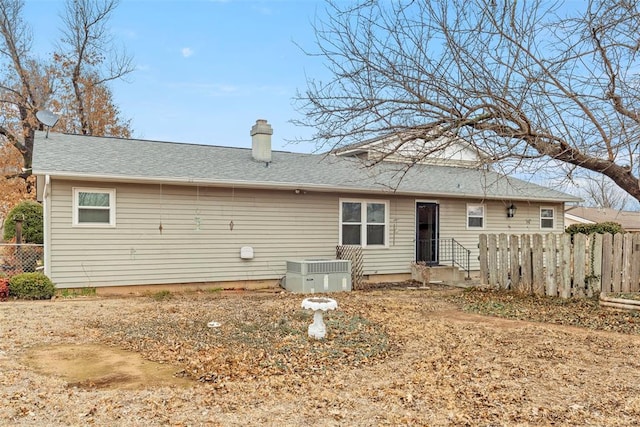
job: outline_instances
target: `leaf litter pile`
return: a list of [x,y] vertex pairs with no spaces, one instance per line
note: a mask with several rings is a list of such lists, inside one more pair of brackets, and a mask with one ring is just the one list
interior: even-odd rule
[[[634,425],[640,423],[640,319],[633,313],[599,309],[596,300],[566,301],[481,290],[464,291],[443,287],[419,290],[389,288],[330,295],[338,301],[338,310],[325,314],[328,336],[323,342],[306,337],[312,314],[299,307],[303,296],[287,294],[231,293],[187,293],[161,299],[148,297],[74,299],[45,302],[0,302],[0,316],[15,323],[4,323],[0,342],[0,396],[6,407],[0,414],[0,425],[199,425],[224,426],[265,425],[320,426],[423,425],[480,426],[517,425]],[[136,389],[78,388],[63,378],[36,372],[22,360],[32,347],[61,345],[91,345],[122,349],[174,368],[175,374],[187,380],[188,386],[147,386]],[[209,322],[218,322],[220,327],[208,327]]]
[[[246,298],[201,298],[198,310],[193,310],[193,296],[171,298],[146,311],[144,320],[137,317],[112,321],[97,320],[89,325],[101,330],[106,342],[141,353],[150,359],[185,366],[179,374],[202,381],[221,382],[232,379],[276,375],[293,375],[301,377],[324,373],[340,367],[355,367],[389,357],[394,349],[382,325],[370,321],[353,310],[348,300],[341,304],[340,310],[327,312],[324,317],[328,335],[323,341],[308,339],[307,328],[312,321],[313,313],[300,308],[300,298],[281,294]],[[217,327],[208,327],[209,322],[215,322]]]

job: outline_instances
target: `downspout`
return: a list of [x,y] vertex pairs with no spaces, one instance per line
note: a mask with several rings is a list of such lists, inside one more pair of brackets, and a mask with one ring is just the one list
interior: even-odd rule
[[44,223],[44,272],[47,277],[51,278],[51,231],[50,227],[51,221],[50,217],[51,211],[50,194],[51,184],[50,175],[46,174],[45,177],[45,182],[43,192],[43,201]]

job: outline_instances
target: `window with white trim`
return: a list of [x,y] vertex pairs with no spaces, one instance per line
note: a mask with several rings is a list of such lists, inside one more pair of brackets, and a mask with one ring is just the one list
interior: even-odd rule
[[554,208],[540,208],[540,229],[554,229],[554,224],[555,212]]
[[374,201],[344,200],[340,202],[340,245],[378,246],[387,246],[388,216],[388,202],[384,201]]
[[481,204],[467,204],[467,228],[484,228],[485,224],[485,206]]
[[115,227],[115,189],[85,188],[73,188],[73,226],[104,227]]

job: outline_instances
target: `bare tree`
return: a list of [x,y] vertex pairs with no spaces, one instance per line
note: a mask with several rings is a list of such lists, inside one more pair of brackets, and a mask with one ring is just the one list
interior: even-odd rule
[[570,176],[577,167],[606,176],[634,198],[640,200],[640,114],[637,109],[640,87],[638,78],[640,14],[637,1],[595,0],[567,5],[540,1],[514,2],[494,0],[401,0],[390,2],[364,0],[357,4],[328,1],[327,15],[315,24],[317,51],[308,53],[322,57],[331,74],[329,81],[308,80],[308,89],[297,97],[305,118],[299,123],[317,128],[316,138],[326,147],[335,148],[369,137],[395,133],[401,140],[439,141],[435,149],[446,149],[443,135],[456,135],[470,142],[492,163],[514,167],[551,165],[554,171]]
[[[61,69],[64,84],[67,89],[66,93],[71,94],[68,106],[75,113],[68,115],[79,123],[79,133],[86,135],[102,134],[108,128],[100,124],[102,116],[94,114],[97,106],[109,104],[111,94],[105,84],[110,81],[124,78],[134,70],[131,57],[125,54],[123,50],[114,49],[114,44],[107,27],[110,16],[118,4],[118,0],[76,0],[67,2],[66,11],[62,18],[64,26],[60,49],[56,57]],[[128,136],[128,126],[124,126],[126,132],[110,136]],[[115,110],[111,108],[111,113]]]
[[0,5],[0,53],[5,71],[0,82],[0,106],[3,116],[0,133],[6,143],[13,145],[23,156],[25,168],[29,168],[31,164],[34,134],[38,124],[35,114],[50,92],[50,87],[39,63],[31,57],[30,53],[32,40],[32,36],[29,28],[22,19],[23,2],[18,0],[1,0]]
[[[109,87],[103,84],[96,84],[98,77],[93,74],[78,79],[77,87],[82,87],[80,103],[77,99],[75,90],[69,91],[65,90],[56,92],[56,96],[51,102],[51,108],[60,113],[61,117],[56,126],[56,131],[76,134],[111,136],[128,138],[132,135],[131,126],[131,120],[121,118],[120,111],[112,101],[112,93]],[[67,89],[71,89],[71,81],[64,80]]]
[[625,210],[629,201],[629,196],[604,175],[600,174],[596,176],[590,174],[579,180],[580,195],[584,199],[587,206],[602,208],[607,208],[619,210]]
[[[50,64],[33,56],[31,51],[32,33],[22,15],[24,2],[20,0],[0,0],[0,61],[3,67],[0,77],[0,110],[2,117],[0,124],[0,144],[9,144],[19,150],[23,158],[24,177],[28,176],[31,163],[35,131],[41,126],[35,116],[40,109],[65,106],[66,122],[78,121],[81,133],[100,135],[108,126],[93,127],[100,120],[94,116],[100,105],[107,112],[118,112],[112,102],[111,93],[105,84],[112,80],[122,78],[133,71],[130,58],[120,50],[115,50],[106,28],[110,16],[117,4],[116,0],[67,0],[65,13],[62,17],[64,26],[62,39]],[[121,120],[117,114],[112,115],[111,120]],[[127,121],[115,129],[124,126],[129,133]]]

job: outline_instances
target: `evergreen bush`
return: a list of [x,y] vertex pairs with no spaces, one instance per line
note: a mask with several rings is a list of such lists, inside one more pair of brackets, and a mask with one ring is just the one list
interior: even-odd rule
[[10,278],[9,283],[9,296],[15,297],[19,299],[28,299],[32,300],[41,299],[49,299],[55,294],[55,287],[52,281],[45,275],[38,272],[32,273],[24,273],[18,274]]
[[14,207],[8,214],[4,224],[4,233],[3,237],[5,241],[9,241],[15,238],[15,218],[23,219],[22,230],[22,243],[43,244],[43,212],[42,205],[34,201],[29,200],[25,200]]
[[613,234],[620,233],[624,233],[625,231],[619,223],[611,222],[601,222],[603,223],[589,224],[572,224],[566,228],[566,232],[572,236],[576,234],[596,234],[594,233],[603,234],[608,233]]

